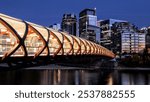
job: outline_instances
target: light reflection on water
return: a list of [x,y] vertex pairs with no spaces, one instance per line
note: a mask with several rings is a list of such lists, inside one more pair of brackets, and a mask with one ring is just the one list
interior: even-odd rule
[[122,73],[120,77],[121,79],[121,84],[124,85],[150,85],[150,74],[148,73],[142,73],[138,72],[140,73]]
[[16,70],[8,71],[0,71],[0,84],[20,85],[96,85],[107,84],[107,81],[102,78],[102,74],[100,70],[98,69],[77,69],[63,68],[59,69],[55,68],[56,69],[48,68],[44,69],[41,67],[36,69],[36,66],[35,68],[25,69]]
[[15,70],[7,71],[0,71],[0,84],[11,85],[111,85],[115,84],[128,85],[141,85],[150,84],[150,73],[148,72],[140,72],[136,71],[132,72],[120,72],[113,70],[115,71],[110,72],[106,72],[106,73],[99,68],[100,69],[95,69],[79,68],[73,67],[75,68],[63,66],[45,66],[47,67],[41,66],[43,67],[36,67],[32,68]]

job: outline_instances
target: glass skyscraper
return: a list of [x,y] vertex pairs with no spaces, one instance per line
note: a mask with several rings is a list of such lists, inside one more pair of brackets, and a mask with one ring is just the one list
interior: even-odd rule
[[79,17],[79,36],[82,38],[89,40],[93,42],[96,42],[96,35],[100,34],[100,30],[98,26],[97,27],[97,22],[96,9],[84,9],[84,10],[80,12]]
[[102,20],[98,21],[98,26],[100,26],[100,30],[101,32],[100,37],[100,41],[101,45],[111,50],[112,50],[112,42],[111,38],[112,34],[112,25],[116,22],[125,22],[127,21],[112,19],[108,19],[106,20]]

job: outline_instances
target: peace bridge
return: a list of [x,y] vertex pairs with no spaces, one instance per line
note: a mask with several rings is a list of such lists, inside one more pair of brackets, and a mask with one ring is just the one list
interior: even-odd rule
[[[80,55],[80,59],[84,58],[87,59],[94,59],[95,57],[112,59],[116,57],[115,56],[113,52],[112,52],[100,45],[84,39],[65,33],[66,32],[57,31],[53,29],[46,27],[45,27],[32,23],[18,19],[2,14],[0,14],[0,63],[16,62],[23,61],[21,62],[28,61],[33,61],[37,59],[48,60],[58,58],[62,59],[60,61],[64,61],[66,57],[78,60]],[[80,60],[81,62],[82,64],[82,60]],[[72,59],[67,59],[70,60]]]

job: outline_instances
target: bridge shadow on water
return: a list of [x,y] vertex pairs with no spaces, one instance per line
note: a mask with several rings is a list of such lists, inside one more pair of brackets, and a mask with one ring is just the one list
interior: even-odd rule
[[48,60],[43,60],[42,58],[38,59],[35,61],[24,63],[16,62],[18,63],[9,63],[8,65],[4,64],[1,64],[0,77],[0,84],[11,85],[100,85],[113,84],[112,80],[113,80],[110,76],[110,75],[113,70],[114,66],[114,62],[110,61],[110,59],[106,59],[98,57],[96,57],[96,56],[91,59],[86,56],[79,56],[83,58],[79,58],[79,57],[75,59],[68,57],[64,58],[58,57],[60,58],[51,59],[49,63]]

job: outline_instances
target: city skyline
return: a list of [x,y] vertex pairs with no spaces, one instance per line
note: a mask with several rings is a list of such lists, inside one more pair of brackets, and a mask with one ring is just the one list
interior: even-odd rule
[[[128,0],[124,1],[118,0],[105,1],[97,0],[82,1],[77,0],[73,1],[69,0],[48,0],[39,1],[31,0],[32,1],[26,0],[22,1],[16,0],[15,1],[9,0],[2,0],[0,4],[1,7],[0,12],[0,73],[0,84],[5,85],[150,85],[150,24],[149,20],[150,18],[149,11],[150,9],[149,2],[142,1]],[[132,96],[136,90],[131,90]],[[61,20],[64,27],[61,28]],[[71,34],[72,31],[76,31],[72,35]],[[63,16],[64,14],[68,15]]]
[[74,1],[66,0],[62,1],[58,0],[54,0],[48,1],[49,0],[41,1],[37,1],[33,0],[31,1],[27,0],[25,1],[15,0],[15,2],[10,0],[6,0],[0,2],[1,9],[0,10],[1,13],[8,15],[25,20],[30,22],[34,22],[41,25],[48,26],[55,23],[60,23],[61,21],[62,15],[65,13],[74,13],[79,19],[79,12],[84,9],[87,8],[96,8],[96,15],[98,16],[98,20],[108,19],[110,18],[124,20],[128,21],[134,24],[139,27],[139,28],[144,27],[150,26],[149,22],[148,21],[150,20],[149,9],[150,11],[149,3],[150,1],[146,0],[136,0],[129,1],[131,0],[122,1],[118,0],[106,1],[94,0],[84,1],[78,0]]

